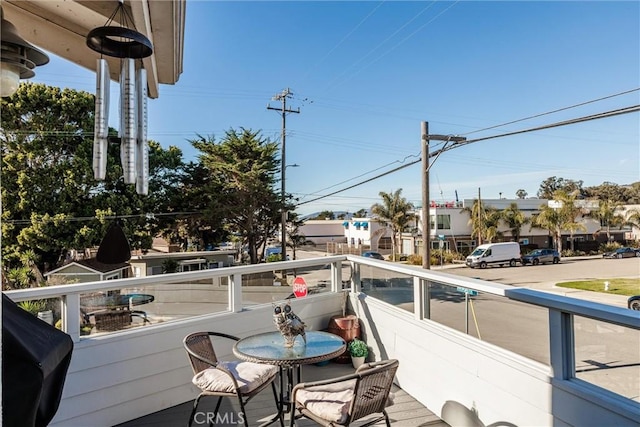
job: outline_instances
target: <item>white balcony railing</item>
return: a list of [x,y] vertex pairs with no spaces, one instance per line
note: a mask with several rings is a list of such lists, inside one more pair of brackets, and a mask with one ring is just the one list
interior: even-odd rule
[[[630,310],[427,270],[410,266],[347,255],[183,273],[11,291],[5,293],[14,301],[60,298],[62,326],[76,343],[62,403],[53,425],[113,425],[194,398],[187,362],[181,347],[181,337],[196,329],[221,329],[240,336],[271,329],[271,301],[286,298],[292,289],[283,284],[281,269],[305,278],[318,293],[295,301],[297,311],[312,328],[323,328],[330,316],[340,313],[343,299],[338,292],[348,283],[351,309],[360,317],[368,344],[375,358],[394,357],[401,361],[397,376],[400,387],[445,420],[452,420],[452,402],[476,415],[486,424],[506,422],[516,425],[638,425],[640,421],[640,316]],[[148,309],[153,324],[110,333],[82,335],[81,295],[99,292],[130,290],[147,293],[151,288],[156,295],[172,295]],[[251,286],[246,278],[267,273],[278,279],[270,286]],[[164,310],[161,321],[153,321],[156,310]]]

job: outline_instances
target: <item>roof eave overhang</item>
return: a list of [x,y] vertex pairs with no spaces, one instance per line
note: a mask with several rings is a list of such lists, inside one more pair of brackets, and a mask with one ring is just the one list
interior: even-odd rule
[[[23,38],[36,46],[90,70],[96,71],[96,61],[101,55],[86,46],[86,36],[91,29],[105,25],[118,4],[117,0],[2,0],[2,6],[5,19],[14,24]],[[159,84],[176,84],[183,70],[183,55],[186,0],[125,0],[125,7],[129,8],[136,30],[145,35],[153,43],[154,53],[143,60],[144,67],[147,71],[148,93],[151,98],[159,97]],[[108,60],[112,80],[119,81],[120,66],[118,58],[104,57]]]

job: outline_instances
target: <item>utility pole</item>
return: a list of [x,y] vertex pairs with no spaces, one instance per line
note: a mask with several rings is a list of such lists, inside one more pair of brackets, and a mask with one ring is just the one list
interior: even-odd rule
[[423,269],[430,269],[430,225],[429,184],[429,145],[428,122],[425,121],[421,122],[422,154],[422,185],[423,189],[422,206],[422,220],[423,224],[422,231],[423,248],[422,265]]
[[288,87],[280,93],[273,96],[272,100],[282,102],[282,107],[278,108],[272,107],[268,104],[267,109],[281,112],[282,121],[281,166],[281,228],[281,260],[286,262],[286,222],[287,218],[285,185],[286,157],[286,113],[300,113],[299,107],[297,110],[287,109],[287,98],[293,97],[293,94]]
[[[422,210],[423,228],[422,232],[423,242],[423,263],[422,267],[425,269],[430,269],[430,232],[431,234],[430,221],[429,190],[429,169],[438,158],[445,150],[450,142],[456,144],[467,141],[465,137],[461,137],[450,135],[440,135],[438,134],[430,135],[428,131],[428,122],[423,121],[421,126],[422,144],[422,188],[423,192],[422,203]],[[429,144],[430,140],[445,141],[443,147],[438,150],[434,160],[430,164]],[[437,216],[435,219],[437,224]]]
[[480,227],[482,219],[482,213],[481,194],[481,190],[479,186],[478,191],[478,204],[477,209],[478,231],[478,245],[482,245],[482,228]]

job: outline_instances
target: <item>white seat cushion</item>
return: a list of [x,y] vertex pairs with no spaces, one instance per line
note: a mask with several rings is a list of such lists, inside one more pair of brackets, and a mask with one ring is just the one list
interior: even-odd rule
[[[278,367],[273,365],[248,362],[234,361],[224,361],[217,364],[230,371],[237,381],[241,393],[245,394],[249,393],[268,381],[276,375],[278,371]],[[212,367],[198,373],[193,377],[192,382],[202,390],[216,392],[234,393],[235,391],[233,383],[230,377],[224,372],[218,369]]]
[[351,402],[354,396],[353,390],[356,379],[326,385],[311,387],[304,389],[300,389],[296,394],[296,402],[323,419],[341,424],[346,421]]
[[[296,394],[296,402],[311,412],[324,419],[338,424],[342,424],[346,422],[351,403],[354,397],[354,387],[357,380],[353,379],[326,385],[311,387],[304,389],[300,389]],[[390,406],[394,404],[394,393],[389,393],[385,406]]]

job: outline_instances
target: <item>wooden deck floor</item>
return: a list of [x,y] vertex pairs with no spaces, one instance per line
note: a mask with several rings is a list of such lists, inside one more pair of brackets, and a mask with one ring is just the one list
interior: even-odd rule
[[[393,390],[394,396],[394,404],[387,409],[393,426],[401,427],[418,427],[422,426],[437,427],[450,427],[444,422],[402,390],[394,385]],[[190,401],[113,427],[167,427],[186,426],[194,401]],[[267,388],[246,405],[247,414],[250,426],[258,425],[269,418],[275,411],[275,405],[271,389]],[[353,372],[353,367],[349,364],[343,364],[331,363],[324,366],[305,366],[302,373],[303,381],[310,381],[344,375]],[[213,424],[217,427],[239,425],[237,417],[237,402],[224,398],[220,414],[226,414],[227,419],[218,419],[219,423]],[[204,398],[199,405],[198,412],[213,412],[216,398]],[[296,427],[307,427],[317,425],[306,419],[296,420]],[[193,427],[207,425],[201,421],[200,425],[194,421]],[[375,426],[384,426],[384,421],[375,424]],[[285,425],[289,426],[287,418]],[[278,426],[277,422],[272,426]]]

